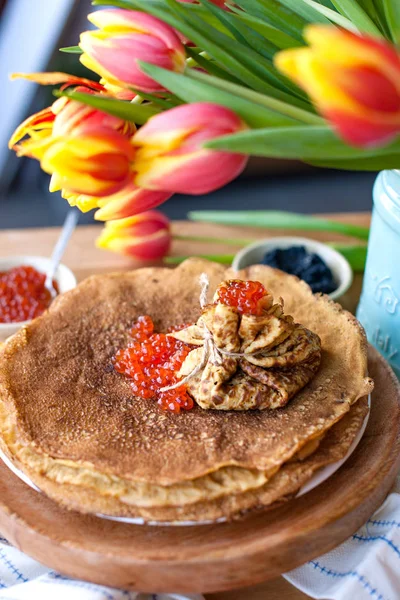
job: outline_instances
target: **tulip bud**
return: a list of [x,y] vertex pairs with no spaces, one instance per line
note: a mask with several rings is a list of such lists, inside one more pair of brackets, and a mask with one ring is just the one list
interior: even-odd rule
[[128,255],[140,260],[154,260],[162,258],[168,253],[171,242],[171,236],[169,220],[163,215],[156,211],[148,211],[132,217],[107,222],[100,236],[97,240],[96,245],[101,248]]
[[307,92],[319,110],[332,124],[344,140],[350,144],[362,147],[370,147],[385,144],[400,133],[400,53],[388,42],[363,35],[359,35],[335,27],[311,25],[306,30],[304,36],[310,47],[284,50],[275,56],[275,64],[285,75],[292,79]]
[[141,12],[122,9],[107,9],[93,12],[88,17],[91,22],[98,27],[98,30],[81,33],[80,46],[83,51],[80,60],[88,68],[96,72],[110,84],[119,87],[132,87],[147,92],[158,92],[164,90],[159,84],[142,72],[137,62],[139,60],[151,63],[163,68],[178,72],[183,72],[186,62],[185,50],[175,30],[159,19]]
[[246,129],[245,123],[232,111],[224,107],[208,103],[196,103],[187,105],[182,105],[154,116],[133,136],[132,143],[137,149],[133,168],[136,172],[135,185],[147,189],[190,194],[205,194],[223,186],[238,176],[244,168],[248,159],[245,155],[203,148],[203,143],[209,140]]

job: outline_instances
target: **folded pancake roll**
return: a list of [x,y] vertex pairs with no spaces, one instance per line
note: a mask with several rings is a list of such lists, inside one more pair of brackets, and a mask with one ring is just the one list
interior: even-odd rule
[[[19,331],[0,350],[0,447],[7,457],[53,500],[68,509],[87,513],[139,518],[147,522],[199,522],[231,519],[290,500],[321,466],[343,459],[360,429],[368,410],[367,396],[374,385],[368,376],[365,334],[355,318],[325,296],[314,295],[304,282],[267,266],[255,266],[237,273],[218,264],[191,258],[175,269],[154,268],[90,277],[73,290],[56,298],[46,313]],[[208,293],[198,282],[207,275]]]
[[[202,347],[190,352],[178,374],[184,378],[196,373],[189,383],[189,391],[200,407],[224,410],[239,410],[276,408],[284,406],[314,376],[321,362],[321,345],[319,337],[283,313],[283,299],[274,305],[272,296],[265,291],[252,314],[240,311],[235,307],[221,303],[220,294],[222,290],[241,289],[241,282],[233,280],[221,283],[214,297],[214,303],[206,307],[195,325],[171,334],[175,338],[189,344]],[[197,373],[197,368],[204,360],[204,369]]]

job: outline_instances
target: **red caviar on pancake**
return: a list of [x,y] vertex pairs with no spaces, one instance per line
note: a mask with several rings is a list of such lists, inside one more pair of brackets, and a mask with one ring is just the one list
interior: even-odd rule
[[263,303],[259,302],[267,295],[267,291],[263,285],[259,282],[255,281],[229,280],[226,285],[221,285],[218,290],[218,300],[223,304],[237,309],[240,314],[249,314],[258,316],[262,314],[263,310]]
[[162,388],[172,385],[180,381],[176,374],[180,369],[192,347],[163,333],[154,333],[154,325],[150,316],[142,316],[137,319],[130,332],[133,340],[126,348],[118,351],[114,358],[114,367],[116,371],[125,375],[131,380],[131,388],[135,395],[147,399],[156,399],[162,409],[173,412],[178,413],[182,410],[189,410],[194,407],[194,402],[188,394],[184,385],[172,390],[161,392]]

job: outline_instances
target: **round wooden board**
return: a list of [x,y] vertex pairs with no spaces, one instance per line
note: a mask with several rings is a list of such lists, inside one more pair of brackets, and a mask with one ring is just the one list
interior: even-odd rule
[[250,516],[241,521],[210,526],[182,527],[137,526],[118,523],[64,510],[42,495],[32,490],[11,473],[6,466],[0,463],[0,530],[14,545],[41,562],[67,575],[105,585],[148,592],[208,592],[226,590],[249,585],[275,577],[335,547],[358,529],[382,502],[390,489],[400,465],[400,386],[384,359],[375,350],[370,349],[370,374],[375,381],[370,419],[365,434],[355,452],[341,469],[327,481],[301,498],[292,500],[275,510]]

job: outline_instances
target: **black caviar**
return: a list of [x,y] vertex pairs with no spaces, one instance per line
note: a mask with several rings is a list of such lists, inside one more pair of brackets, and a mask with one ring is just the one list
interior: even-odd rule
[[331,270],[318,254],[308,252],[304,246],[293,246],[285,249],[274,249],[267,252],[264,257],[262,263],[281,270],[298,277],[308,283],[314,293],[319,292],[328,294],[334,291],[337,287]]

